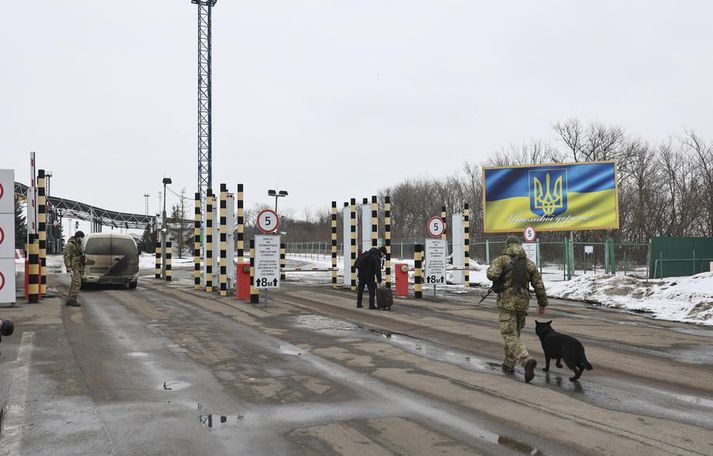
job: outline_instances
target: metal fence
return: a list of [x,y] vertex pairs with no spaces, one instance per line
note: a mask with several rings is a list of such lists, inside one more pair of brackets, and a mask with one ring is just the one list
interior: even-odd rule
[[[551,272],[562,271],[564,279],[579,275],[592,273],[617,272],[643,278],[648,276],[648,267],[649,243],[612,243],[607,255],[607,242],[584,242],[580,241],[570,242],[567,238],[560,241],[538,241],[540,268]],[[328,260],[331,256],[331,242],[287,242],[286,247],[286,254],[316,260]],[[470,242],[470,261],[485,265],[489,264],[504,250],[504,241],[483,241]],[[392,258],[397,259],[413,260],[415,241],[392,241]],[[342,243],[338,243],[338,256],[342,254]],[[452,252],[452,244],[448,243],[448,251]],[[613,255],[613,260],[609,259],[609,255]]]

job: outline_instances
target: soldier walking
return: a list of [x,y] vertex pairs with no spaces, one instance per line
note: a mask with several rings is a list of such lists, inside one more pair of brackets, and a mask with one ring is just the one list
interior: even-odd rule
[[79,306],[77,299],[81,285],[81,276],[84,265],[84,255],[82,245],[84,234],[82,231],[77,231],[74,236],[69,239],[64,250],[64,263],[67,270],[71,275],[71,283],[68,292],[66,306]]
[[525,381],[529,383],[534,377],[534,370],[537,363],[535,359],[530,356],[520,337],[521,331],[525,324],[526,317],[529,304],[529,284],[533,286],[539,307],[538,315],[544,314],[544,310],[548,303],[545,288],[539,271],[535,263],[528,259],[519,239],[514,236],[509,236],[506,240],[505,248],[502,254],[493,261],[487,272],[487,276],[494,284],[494,289],[497,293],[497,304],[499,311],[499,323],[501,334],[504,340],[505,358],[502,365],[503,370],[507,373],[514,373],[515,363],[521,364],[525,370]]

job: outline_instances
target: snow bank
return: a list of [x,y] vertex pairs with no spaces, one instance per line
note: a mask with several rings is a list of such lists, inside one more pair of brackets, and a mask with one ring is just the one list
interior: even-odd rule
[[546,284],[548,295],[553,297],[594,302],[604,306],[651,313],[654,318],[668,320],[713,325],[713,273],[708,272],[688,277],[681,277],[652,280],[647,281],[626,276],[616,276],[600,274],[583,275],[566,282],[550,282]]

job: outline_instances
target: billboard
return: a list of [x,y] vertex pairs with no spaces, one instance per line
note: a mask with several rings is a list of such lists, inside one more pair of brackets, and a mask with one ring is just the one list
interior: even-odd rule
[[617,161],[598,162],[553,164],[509,167],[483,167],[483,182],[484,232],[490,233],[523,231],[530,224],[538,231],[565,231],[619,229],[617,176]]

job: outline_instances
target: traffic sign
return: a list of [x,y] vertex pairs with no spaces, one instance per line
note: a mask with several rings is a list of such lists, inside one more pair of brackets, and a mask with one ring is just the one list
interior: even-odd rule
[[14,251],[15,247],[14,242],[14,225],[14,214],[0,213],[0,258],[14,258]]
[[264,233],[271,233],[276,232],[279,227],[279,218],[276,212],[269,209],[261,211],[258,215],[257,220],[257,225],[258,229]]
[[530,225],[528,225],[524,230],[524,231],[523,235],[526,242],[533,242],[535,241],[537,236],[536,231],[534,227]]
[[446,284],[447,241],[445,239],[425,239],[425,284]]
[[429,235],[433,237],[440,237],[445,231],[446,226],[445,222],[441,217],[437,216],[432,216],[428,221],[427,227]]
[[0,169],[0,303],[13,303],[16,301],[15,290],[15,260],[14,256],[15,228],[14,174],[14,170],[4,169]]
[[255,253],[254,276],[254,286],[258,288],[279,288],[280,284],[280,236],[270,235],[255,235]]
[[10,213],[14,214],[14,170],[0,169],[0,213]]
[[526,254],[527,258],[537,265],[538,263],[537,247],[537,243],[531,242],[527,242],[522,244],[522,246]]

